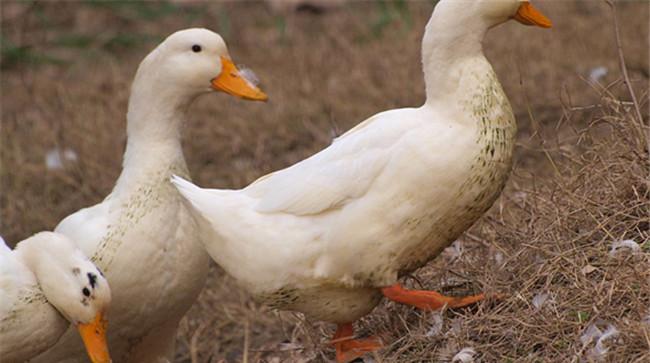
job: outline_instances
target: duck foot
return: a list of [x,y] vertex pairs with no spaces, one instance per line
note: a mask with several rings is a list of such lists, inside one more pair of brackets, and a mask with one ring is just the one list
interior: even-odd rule
[[347,363],[361,357],[367,353],[378,350],[383,347],[383,346],[379,338],[375,337],[371,337],[362,339],[353,339],[354,332],[353,323],[347,323],[345,324],[338,324],[336,332],[331,343],[335,346],[336,352],[336,359],[337,363]]
[[420,290],[410,290],[406,289],[399,284],[395,284],[381,289],[384,296],[393,301],[414,306],[423,310],[436,310],[440,309],[446,305],[449,308],[457,308],[466,306],[482,300],[485,298],[484,294],[475,295],[463,297],[451,297],[443,295],[434,291]]

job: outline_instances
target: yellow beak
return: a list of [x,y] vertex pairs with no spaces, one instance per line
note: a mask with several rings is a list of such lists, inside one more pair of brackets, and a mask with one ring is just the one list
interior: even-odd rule
[[513,18],[519,22],[526,25],[534,25],[539,26],[545,28],[552,28],[552,22],[544,15],[540,11],[533,7],[531,3],[525,0],[519,7],[517,12]]
[[237,68],[231,60],[221,56],[222,70],[220,75],[212,80],[211,83],[213,89],[225,92],[225,93],[248,100],[261,101],[267,101],[268,97],[264,92],[244,78],[242,76]]
[[109,353],[106,338],[107,321],[103,318],[103,314],[99,312],[91,323],[83,324],[78,324],[78,329],[90,358],[93,363],[108,363],[112,362]]

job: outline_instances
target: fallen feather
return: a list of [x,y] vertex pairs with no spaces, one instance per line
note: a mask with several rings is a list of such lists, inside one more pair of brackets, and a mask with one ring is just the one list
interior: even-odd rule
[[648,325],[650,325],[650,310],[649,308],[646,314],[642,319],[642,323]]
[[597,339],[602,335],[602,331],[594,324],[590,324],[587,328],[585,332],[581,335],[580,340],[582,342],[583,346],[587,346],[589,344],[593,341]]
[[617,241],[613,243],[609,253],[611,256],[615,256],[623,250],[628,250],[633,253],[635,253],[641,250],[640,245],[633,240],[627,239],[628,240]]
[[459,319],[452,319],[450,323],[450,327],[448,331],[445,334],[445,336],[454,335],[459,335],[462,331],[463,324],[462,323]]
[[429,337],[433,337],[439,335],[442,331],[444,323],[443,320],[442,314],[439,312],[435,312],[432,318],[433,321],[431,327],[424,336]]
[[618,330],[614,325],[611,324],[610,323],[604,333],[600,336],[596,344],[596,349],[599,351],[606,353],[608,349],[604,344],[606,340],[610,339],[615,338],[619,335],[619,331]]
[[608,71],[606,67],[602,66],[598,67],[596,67],[591,70],[589,74],[589,79],[592,83],[596,83],[600,81],[600,79],[601,79],[608,74]]
[[553,302],[553,299],[552,299],[550,294],[546,293],[539,293],[533,297],[532,302],[533,306],[537,309],[535,310],[540,310],[547,302],[549,303]]
[[462,242],[458,240],[456,240],[448,247],[442,252],[452,261],[457,259],[460,258],[463,253],[463,249]]
[[476,351],[472,348],[471,347],[468,347],[464,348],[455,355],[452,359],[452,363],[473,363],[474,361],[474,356],[476,355]]
[[516,192],[515,191],[512,195],[512,199],[517,202],[524,202],[527,198],[528,197],[528,193],[520,191]]
[[587,275],[597,270],[597,268],[589,264],[585,266],[581,269],[581,272],[585,275]]
[[61,152],[60,148],[55,148],[47,151],[45,158],[45,162],[47,169],[52,170],[59,170],[64,168],[64,162],[77,162],[77,156],[76,152],[71,149],[66,149]]
[[300,344],[287,342],[288,343],[280,343],[278,348],[279,348],[280,351],[295,350],[303,349],[304,347],[301,345]]
[[502,253],[498,251],[494,254],[494,260],[498,267],[503,265],[504,257]]
[[580,338],[584,348],[595,342],[595,346],[587,351],[587,355],[591,361],[603,361],[609,351],[609,347],[605,345],[606,341],[616,338],[620,334],[617,328],[613,324],[608,324],[604,332],[593,323],[587,327],[585,332]]
[[597,340],[595,347],[589,350],[588,354],[592,359],[600,361],[604,359],[609,350],[609,348],[605,344],[606,340],[615,338],[619,335],[619,331],[612,325],[610,324],[604,332],[600,336]]

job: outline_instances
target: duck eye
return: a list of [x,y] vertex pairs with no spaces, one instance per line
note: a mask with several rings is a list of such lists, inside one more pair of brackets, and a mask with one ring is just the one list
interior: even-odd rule
[[192,46],[192,51],[196,53],[200,52],[202,49],[203,48],[199,45],[196,45],[196,44]]
[[88,288],[84,287],[82,290],[83,296],[84,294],[87,298],[88,297],[90,296],[90,292]]

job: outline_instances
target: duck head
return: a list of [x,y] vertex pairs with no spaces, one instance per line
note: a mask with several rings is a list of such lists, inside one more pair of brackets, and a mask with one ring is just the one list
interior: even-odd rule
[[71,240],[61,234],[49,232],[41,232],[19,243],[16,248],[23,260],[34,274],[49,303],[55,307],[60,313],[78,329],[92,363],[111,363],[106,338],[107,321],[106,314],[111,301],[111,292],[107,281],[100,270],[81,252]]
[[533,25],[545,28],[551,27],[551,21],[532,5],[529,1],[519,0],[439,0],[427,25],[422,44],[422,60],[426,86],[427,102],[445,99],[455,94],[451,91],[458,86],[458,74],[447,71],[460,61],[464,59],[484,59],[482,46],[484,37],[490,29],[510,20],[515,20],[526,25]]
[[136,84],[138,79],[148,78],[148,82],[141,82],[148,85],[156,84],[160,88],[172,88],[171,91],[177,94],[186,95],[191,98],[210,91],[219,91],[248,100],[267,101],[267,95],[257,87],[254,80],[250,79],[236,67],[229,54],[225,42],[218,34],[206,29],[193,28],[175,32],[167,38],[142,61],[136,75]]
[[549,29],[552,25],[551,21],[538,10],[528,0],[442,0],[437,5],[435,11],[440,17],[442,22],[448,22],[450,25],[457,24],[472,28],[477,27],[488,29],[512,19],[526,25],[534,25]]
[[534,7],[529,1],[525,0],[518,0],[517,9],[514,15],[510,15],[509,19],[513,19],[525,25],[538,26],[544,28],[552,28],[552,22],[547,17]]

